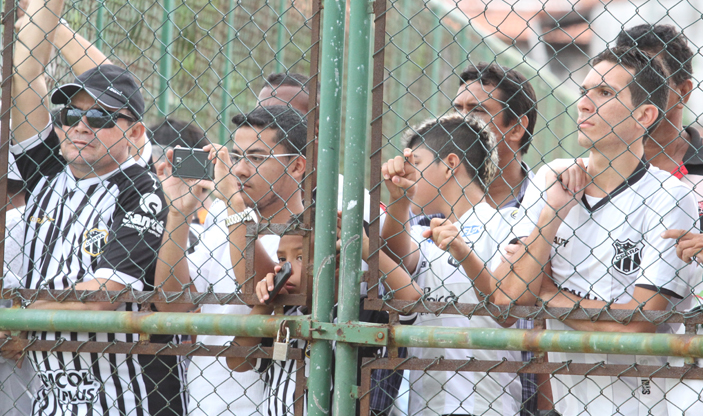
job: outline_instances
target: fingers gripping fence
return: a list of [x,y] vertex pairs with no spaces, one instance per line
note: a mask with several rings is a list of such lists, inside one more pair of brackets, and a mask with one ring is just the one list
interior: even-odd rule
[[[456,1],[200,1],[64,3],[53,1],[6,2],[3,18],[3,78],[1,144],[13,137],[14,168],[0,151],[0,191],[27,192],[25,214],[17,214],[12,197],[0,213],[5,229],[2,296],[14,306],[1,309],[0,415],[115,414],[503,415],[570,414],[699,414],[701,410],[703,338],[695,333],[703,322],[696,294],[701,279],[698,199],[700,138],[692,114],[697,114],[697,3],[613,2],[544,2],[536,6]],[[172,149],[206,146],[212,162],[211,182],[190,177]],[[292,265],[289,279],[277,296],[271,290],[284,263]],[[660,110],[667,115],[654,130]]]

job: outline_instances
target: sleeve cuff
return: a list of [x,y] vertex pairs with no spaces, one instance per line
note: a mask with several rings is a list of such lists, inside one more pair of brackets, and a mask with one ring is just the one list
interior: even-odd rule
[[10,152],[15,155],[19,155],[35,147],[39,144],[45,141],[53,130],[53,125],[50,120],[48,125],[40,132],[36,135],[28,139],[16,144],[10,146]]
[[102,268],[97,270],[92,274],[93,278],[106,280],[119,283],[128,286],[135,290],[140,291],[144,290],[144,284],[142,280],[136,278],[129,275],[125,273],[110,269]]
[[635,287],[639,287],[645,289],[667,296],[668,296],[679,299],[683,299],[683,297],[675,292],[669,289],[662,287],[658,287],[654,285],[646,284],[635,284]]

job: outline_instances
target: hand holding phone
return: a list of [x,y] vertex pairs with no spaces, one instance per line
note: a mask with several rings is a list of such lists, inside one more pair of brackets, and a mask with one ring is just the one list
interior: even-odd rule
[[290,262],[285,262],[281,267],[281,268],[274,278],[274,289],[268,292],[269,298],[264,302],[267,306],[271,300],[277,295],[292,275],[292,267]]
[[173,151],[173,176],[192,179],[210,180],[214,180],[214,165],[209,158],[209,152],[201,149],[181,148],[175,148]]

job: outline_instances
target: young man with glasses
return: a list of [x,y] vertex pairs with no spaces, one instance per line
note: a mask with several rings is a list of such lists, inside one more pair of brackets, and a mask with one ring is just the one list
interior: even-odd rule
[[[141,120],[145,106],[138,84],[128,71],[113,65],[101,65],[81,74],[73,83],[62,86],[51,94],[51,103],[65,106],[60,114],[61,128],[55,130],[43,101],[48,94],[43,72],[51,50],[51,37],[63,8],[63,0],[50,0],[46,2],[32,2],[27,13],[31,17],[19,33],[14,52],[14,62],[12,122],[14,144],[11,149],[28,192],[25,214],[26,227],[21,283],[27,289],[107,291],[151,290],[156,258],[166,218],[166,204],[157,178],[135,162],[129,149],[145,133]],[[183,396],[184,387],[178,376],[180,369],[175,357],[168,358],[126,354],[29,351],[29,358],[42,384],[34,400],[32,415],[105,415],[117,412],[123,414],[181,415],[185,413]],[[138,311],[139,304],[119,302],[59,302],[39,300],[25,304],[29,309]],[[122,334],[63,332],[31,332],[30,337],[59,343],[63,340],[109,342],[136,342],[139,334]]]
[[[243,222],[249,218],[274,223],[286,223],[292,214],[300,214],[303,210],[301,185],[305,173],[306,161],[302,154],[306,143],[307,127],[305,119],[301,113],[286,106],[258,107],[249,113],[235,116],[233,120],[236,126],[233,149],[216,146],[207,147],[215,164],[215,190],[220,197],[210,208],[209,223],[193,253],[186,256],[188,246],[189,218],[203,203],[191,191],[197,182],[166,175],[168,164],[164,163],[156,167],[167,196],[171,202],[162,246],[156,271],[157,286],[166,291],[194,290],[192,291],[236,294],[246,279],[242,248],[246,245],[246,227]],[[259,414],[258,405],[263,402],[264,385],[258,374],[252,371],[232,376],[224,357],[193,356],[187,373],[190,396],[189,415],[209,415],[222,414],[237,408],[237,414]],[[277,263],[278,236],[262,235],[256,241],[256,276],[266,276]],[[248,315],[250,309],[244,305],[202,305],[201,313]],[[199,336],[198,341],[208,345],[229,345],[231,337]],[[192,310],[194,305],[172,303],[159,310],[184,311]],[[167,158],[172,159],[172,150],[167,150]]]

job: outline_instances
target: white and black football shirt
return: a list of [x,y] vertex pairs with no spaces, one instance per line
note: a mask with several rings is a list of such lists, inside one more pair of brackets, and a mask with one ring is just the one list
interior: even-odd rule
[[[675,240],[664,239],[660,236],[665,229],[697,230],[698,213],[696,203],[689,189],[668,172],[640,163],[633,173],[614,191],[603,198],[584,197],[568,214],[558,230],[551,251],[552,276],[558,286],[583,298],[618,303],[629,303],[635,287],[641,287],[670,296],[669,308],[687,310],[692,286],[691,268],[676,256]],[[579,414],[584,408],[595,409],[604,414],[642,415],[649,414],[666,414],[663,380],[640,380],[630,377],[617,377],[554,375],[552,379],[552,389],[557,410],[562,414]],[[533,180],[522,203],[527,215],[512,229],[517,236],[527,236],[532,232],[542,210],[546,204],[546,174],[550,167],[542,167]],[[666,357],[549,352],[549,362],[557,362],[659,365],[665,365]],[[547,328],[554,330],[572,330],[566,324],[556,320],[547,320]],[[658,332],[671,332],[671,325],[666,324],[658,326]]]
[[[519,413],[522,400],[521,383],[517,374],[505,373],[491,373],[410,370],[409,375],[409,416],[430,416],[448,414],[469,415],[513,415]],[[461,264],[446,251],[439,248],[432,240],[423,238],[421,234],[428,227],[416,226],[411,229],[411,235],[419,247],[420,257],[413,277],[423,290],[423,301],[454,302],[477,304],[483,301],[476,295],[472,280],[466,274]],[[511,238],[510,225],[499,211],[481,202],[462,215],[456,224],[463,238],[491,272],[500,263],[499,246]],[[435,359],[439,357],[454,360],[479,360],[500,361],[504,359],[517,362],[521,361],[521,352],[515,351],[455,349],[450,348],[408,348],[409,356],[425,359]],[[415,313],[407,316],[400,316],[400,323],[438,327],[503,328],[489,316],[450,314]]]
[[[130,159],[113,172],[99,177],[77,180],[59,153],[59,138],[50,124],[44,131],[32,138],[10,148],[16,157],[18,168],[27,185],[28,193],[25,214],[24,256],[22,286],[31,289],[70,289],[74,284],[99,278],[120,283],[135,290],[152,290],[155,265],[168,209],[158,179],[151,173]],[[33,415],[184,415],[185,407],[182,367],[175,357],[138,356],[134,355],[35,351],[29,355],[42,383],[34,404]],[[32,334],[42,340],[58,340],[111,342],[118,341],[132,342],[138,340],[138,334],[42,332]],[[137,311],[140,305],[123,302],[117,311]]]

